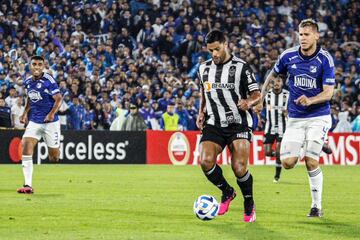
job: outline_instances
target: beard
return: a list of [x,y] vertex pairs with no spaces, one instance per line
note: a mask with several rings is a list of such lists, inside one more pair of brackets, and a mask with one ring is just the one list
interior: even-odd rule
[[224,62],[226,55],[226,53],[225,53],[219,57],[215,59],[213,59],[214,63],[217,64],[222,64]]
[[306,48],[302,48],[303,51],[306,52],[313,48],[315,44],[314,44],[310,45],[310,46]]

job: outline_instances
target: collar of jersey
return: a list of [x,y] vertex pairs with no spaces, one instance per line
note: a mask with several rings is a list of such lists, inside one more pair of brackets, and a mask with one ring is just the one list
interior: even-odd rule
[[310,56],[306,56],[301,53],[301,48],[299,45],[298,53],[300,57],[304,60],[310,60],[317,56],[317,55],[321,49],[321,46],[319,45],[317,45],[316,51],[311,55]]

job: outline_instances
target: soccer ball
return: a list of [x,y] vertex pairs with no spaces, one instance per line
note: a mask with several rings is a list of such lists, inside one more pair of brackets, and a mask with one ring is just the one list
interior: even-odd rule
[[196,216],[200,219],[205,221],[210,220],[211,220],[217,216],[219,209],[219,205],[217,201],[213,196],[207,195],[203,195],[199,197],[198,197],[194,203],[194,205],[193,209]]

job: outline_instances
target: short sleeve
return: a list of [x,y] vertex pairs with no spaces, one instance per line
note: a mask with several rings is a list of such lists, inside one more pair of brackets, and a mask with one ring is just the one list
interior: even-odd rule
[[60,91],[58,85],[52,76],[48,75],[49,85],[48,84],[48,89],[50,93],[50,95],[54,96],[55,94],[60,93]]
[[323,70],[322,79],[323,85],[335,85],[335,71],[334,62],[332,56],[328,53],[325,54],[325,61],[323,61]]
[[259,91],[259,87],[254,74],[252,70],[248,64],[245,64],[243,67],[241,75],[241,81],[244,87],[245,85],[246,87],[246,89],[248,92]]

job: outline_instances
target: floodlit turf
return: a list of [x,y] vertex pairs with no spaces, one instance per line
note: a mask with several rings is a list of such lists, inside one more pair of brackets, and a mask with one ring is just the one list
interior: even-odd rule
[[289,171],[284,171],[280,183],[274,185],[273,180],[274,167],[264,166],[250,167],[254,177],[255,197],[257,212],[257,223],[242,223],[242,197],[234,178],[230,167],[223,167],[225,176],[238,192],[238,196],[232,204],[228,213],[211,221],[205,222],[198,220],[192,212],[193,201],[201,194],[212,194],[220,201],[220,192],[206,180],[199,167],[189,166],[103,165],[49,165],[35,166],[34,181],[35,195],[17,195],[16,190],[22,183],[21,165],[0,165],[1,170],[0,181],[0,239],[135,239],[149,239],[153,240],[164,239],[217,239],[221,240],[240,239],[360,239],[360,167],[323,167],[325,181],[323,202],[325,215],[324,219],[310,219],[306,217],[311,201],[307,176],[303,165]]

